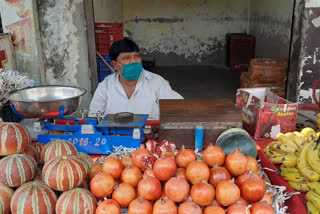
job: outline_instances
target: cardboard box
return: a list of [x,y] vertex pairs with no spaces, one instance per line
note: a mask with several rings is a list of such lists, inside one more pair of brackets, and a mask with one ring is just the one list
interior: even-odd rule
[[240,110],[242,114],[243,125],[253,137],[257,140],[265,140],[276,139],[276,134],[281,133],[293,132],[296,128],[296,121],[298,108],[298,104],[291,102],[280,97],[273,93],[267,88],[242,88],[237,90],[236,99],[236,105]]

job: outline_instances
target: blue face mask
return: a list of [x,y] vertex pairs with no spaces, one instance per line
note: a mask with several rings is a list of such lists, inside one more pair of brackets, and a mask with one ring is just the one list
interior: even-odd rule
[[141,74],[142,70],[142,63],[138,63],[134,62],[127,65],[122,65],[123,73],[121,74],[122,76],[123,77],[128,80],[134,80],[138,79]]

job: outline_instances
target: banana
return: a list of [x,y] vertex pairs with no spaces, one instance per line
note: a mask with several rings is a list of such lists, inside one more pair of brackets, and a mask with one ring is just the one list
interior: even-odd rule
[[312,170],[307,161],[307,152],[311,144],[305,144],[302,148],[302,149],[297,160],[297,165],[299,170],[301,174],[307,178],[312,181],[319,181],[320,177],[320,174]]
[[280,136],[285,135],[283,133],[279,132],[276,136],[276,137],[278,140]]
[[287,167],[283,165],[280,166],[280,171],[286,173],[300,173],[299,169],[292,167]]
[[295,167],[297,164],[297,156],[294,154],[284,154],[280,155],[272,155],[268,156],[269,160],[274,164],[283,164],[284,166],[291,167]]
[[305,196],[308,201],[312,202],[313,205],[318,209],[320,209],[320,195],[313,191],[309,191]]
[[304,135],[308,142],[309,142],[316,139],[316,133],[312,128],[308,127],[304,128],[301,130],[302,131],[300,132]]
[[320,144],[315,142],[311,142],[309,148],[307,152],[307,159],[308,163],[315,172],[320,173],[320,159],[319,154],[320,148]]
[[308,179],[307,179],[302,175],[299,173],[290,173],[282,172],[281,170],[281,175],[285,180],[297,183],[307,183],[309,182]]
[[289,181],[288,182],[293,189],[298,191],[305,192],[309,191],[309,188],[307,183],[301,183]]
[[298,159],[297,155],[293,154],[295,155],[288,155],[290,154],[286,155],[283,159],[282,164],[283,165],[286,167],[296,167],[297,165],[297,159]]
[[263,151],[268,157],[271,156],[277,156],[282,155],[284,154],[270,149],[266,147],[267,148],[263,149]]
[[289,146],[286,144],[284,144],[280,142],[275,141],[273,142],[272,142],[268,144],[268,148],[269,148],[275,151],[282,153],[294,153],[296,152],[296,148]]
[[301,133],[297,131],[292,132],[301,140],[305,143],[304,144],[308,142],[302,133]]
[[314,191],[318,194],[320,195],[320,183],[318,182],[310,182],[308,183],[309,189]]
[[312,202],[308,201],[306,203],[308,214],[320,214],[320,210],[318,209],[317,208]]
[[302,139],[298,137],[295,133],[291,132],[287,133],[284,135],[288,137],[298,146],[299,150],[300,150],[304,144],[304,136]]
[[320,113],[317,113],[316,117],[317,115],[317,118],[320,118]]
[[284,135],[280,135],[278,139],[281,143],[287,145],[296,149],[297,152],[299,149],[299,148],[293,140],[292,140],[288,137]]

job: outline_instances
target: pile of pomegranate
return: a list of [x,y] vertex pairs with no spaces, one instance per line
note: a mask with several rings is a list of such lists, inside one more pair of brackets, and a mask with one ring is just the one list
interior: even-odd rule
[[215,213],[240,214],[262,214],[274,213],[272,206],[272,193],[266,193],[266,185],[258,170],[258,164],[255,158],[243,155],[238,148],[227,156],[219,146],[209,145],[203,152],[203,158],[199,160],[193,150],[182,148],[175,156],[175,149],[169,143],[162,151],[151,146],[142,147],[120,159],[116,157],[107,157],[103,163],[96,163],[90,170],[90,190],[100,201],[96,210],[96,214],[121,214],[121,207],[128,207],[128,214],[172,214],[176,213],[183,214],[211,214]]

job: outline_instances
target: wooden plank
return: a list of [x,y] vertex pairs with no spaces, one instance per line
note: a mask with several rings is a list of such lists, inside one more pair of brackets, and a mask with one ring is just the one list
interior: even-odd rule
[[241,122],[242,118],[240,112],[236,107],[231,100],[227,99],[191,99],[187,100],[160,100],[159,104],[160,106],[160,123],[167,122],[189,122],[193,121],[196,122],[205,121],[224,122],[228,122],[232,121],[237,122]]
[[160,141],[167,140],[176,144],[177,148],[181,148],[182,144],[187,148],[194,148],[194,137],[196,125],[202,125],[204,128],[204,133],[203,148],[205,148],[211,143],[215,144],[216,140],[221,133],[226,130],[233,127],[242,128],[242,117],[240,112],[230,99],[191,99],[189,100],[160,100],[160,126],[159,135]]
[[88,46],[89,69],[91,73],[91,89],[92,95],[93,95],[95,91],[98,84],[97,62],[96,55],[96,45],[95,34],[94,23],[95,23],[94,19],[93,0],[84,0],[85,15],[86,21],[87,34]]

